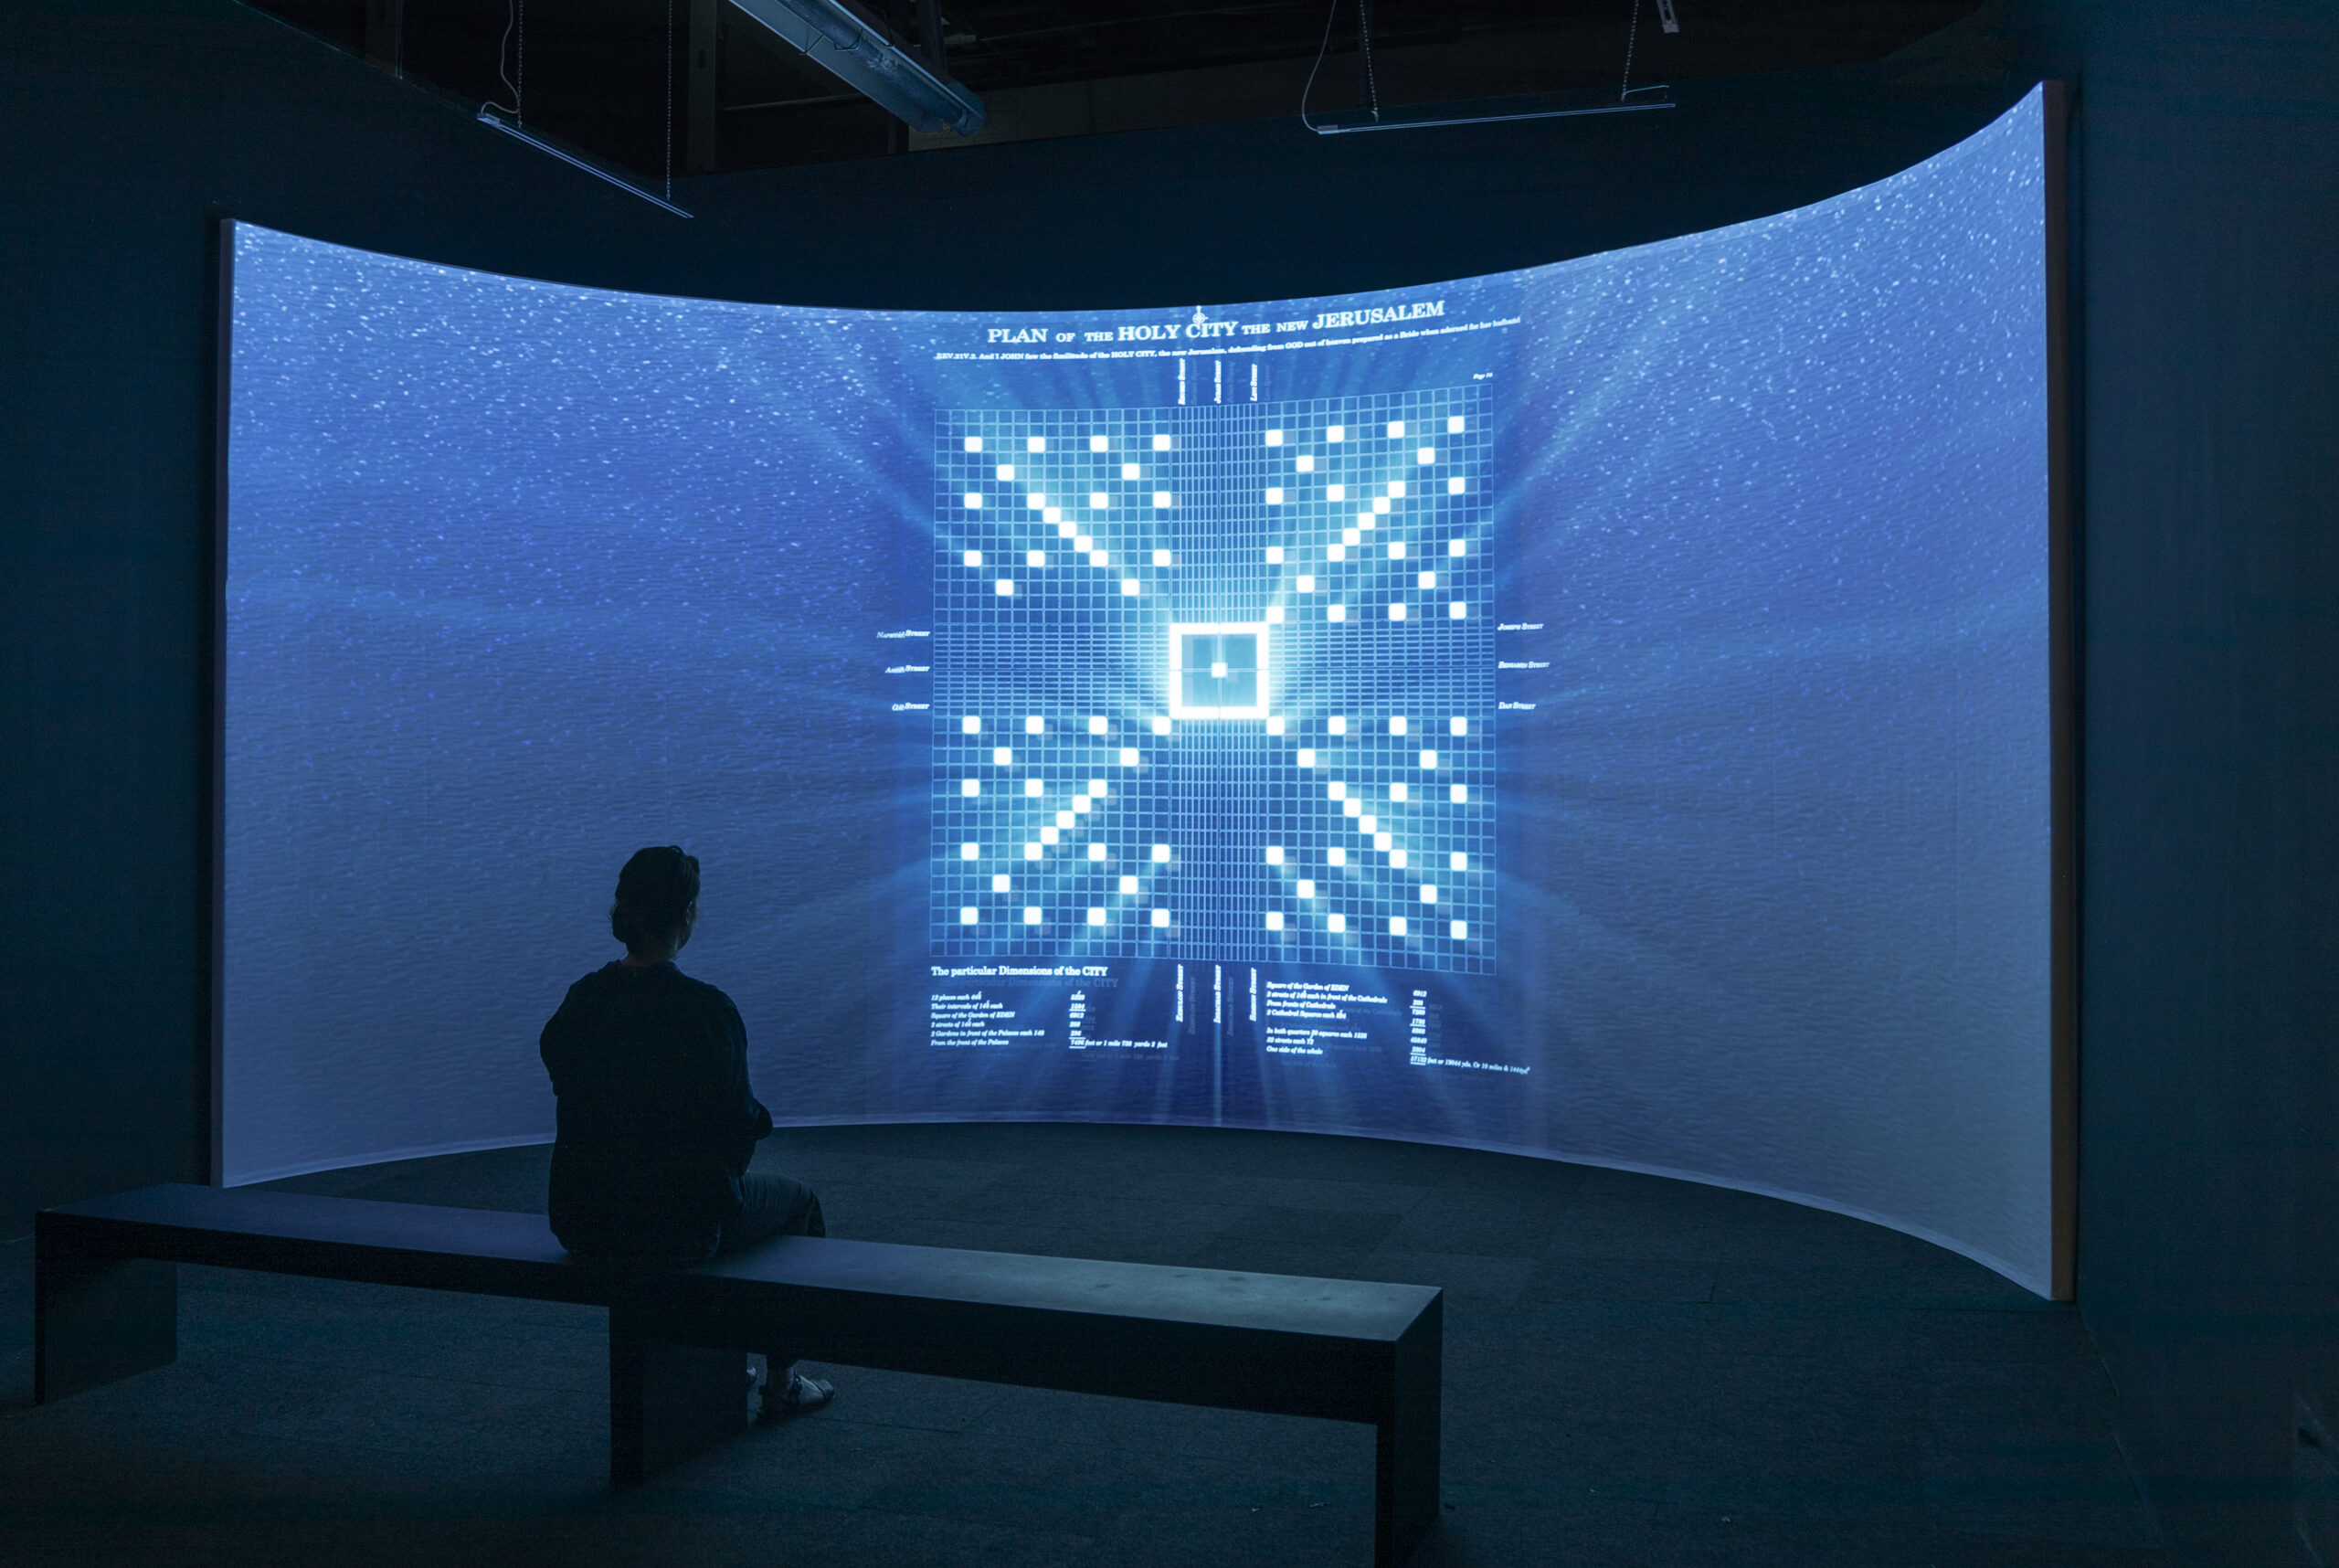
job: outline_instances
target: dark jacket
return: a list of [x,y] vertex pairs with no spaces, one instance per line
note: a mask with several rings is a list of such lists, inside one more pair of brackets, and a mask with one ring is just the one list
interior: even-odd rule
[[549,1215],[554,1234],[572,1253],[666,1255],[711,1253],[718,1244],[721,1224],[741,1209],[741,1183],[756,1142],[770,1134],[773,1121],[751,1091],[746,1065],[744,1027],[735,1005],[720,990],[683,975],[671,963],[630,967],[614,962],[576,982],[541,1034],[540,1051],[557,1096],[557,1129],[550,1176]]

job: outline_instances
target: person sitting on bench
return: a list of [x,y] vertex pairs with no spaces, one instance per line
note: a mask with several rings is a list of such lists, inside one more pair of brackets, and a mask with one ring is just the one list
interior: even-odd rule
[[[609,924],[628,954],[575,982],[542,1033],[539,1049],[557,1097],[556,1135],[550,1171],[548,1216],[556,1238],[578,1259],[690,1264],[783,1234],[826,1234],[819,1197],[807,1184],[784,1176],[748,1173],[754,1145],[772,1132],[773,1120],[748,1084],[741,1015],[722,990],[682,974],[672,961],[693,932],[700,863],[676,846],[642,848],[625,863],[618,882]],[[799,1374],[791,1364],[766,1395],[765,1415],[774,1417],[816,1409],[833,1395],[830,1382]]]

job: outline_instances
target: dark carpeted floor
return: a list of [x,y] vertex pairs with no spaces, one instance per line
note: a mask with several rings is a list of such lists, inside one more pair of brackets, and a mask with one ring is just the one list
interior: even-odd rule
[[[1675,1181],[1488,1154],[1359,1139],[1156,1128],[933,1125],[786,1131],[758,1159],[819,1186],[833,1234],[894,1241],[1435,1284],[1447,1291],[1443,1527],[1415,1560],[1420,1568],[1538,1564],[2133,1567],[2165,1564],[2112,1436],[2110,1386],[2078,1318],[1954,1255],[1886,1230],[1777,1202]],[[833,1368],[833,1408],[738,1440],[630,1494],[607,1490],[603,1318],[597,1310],[184,1268],[177,1364],[38,1410],[30,1406],[29,1245],[0,1246],[0,1563],[10,1564],[1355,1564],[1370,1562],[1371,1429]],[[288,1189],[540,1212],[547,1150],[524,1149],[369,1168],[281,1182]]]

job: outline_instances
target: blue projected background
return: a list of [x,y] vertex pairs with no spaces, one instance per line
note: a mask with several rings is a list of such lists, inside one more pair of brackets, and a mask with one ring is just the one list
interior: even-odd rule
[[605,918],[617,869],[641,844],[682,842],[704,862],[702,918],[683,965],[738,1001],[756,1087],[781,1121],[1090,1119],[1279,1128],[1451,1142],[1696,1177],[1862,1214],[1945,1244],[2041,1290],[2050,1275],[2050,874],[2044,114],[2037,93],[1967,142],[1880,184],[1750,224],[1519,272],[1346,298],[1038,314],[857,313],[629,295],[465,271],[238,226],[233,245],[226,606],[222,1150],[229,1181],[550,1137],[553,1107],[535,1039],[568,983],[617,954]]
[[1117,411],[952,411],[942,418],[936,463],[933,953],[947,957],[1173,958],[1488,972],[1495,948],[1494,628],[1486,398],[1466,387],[1399,395]]

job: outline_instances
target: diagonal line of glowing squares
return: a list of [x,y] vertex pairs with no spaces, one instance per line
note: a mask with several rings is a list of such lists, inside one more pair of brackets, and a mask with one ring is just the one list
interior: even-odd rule
[[1168,629],[1168,705],[1172,720],[1265,720],[1271,704],[1269,623],[1262,622],[1172,622]]

